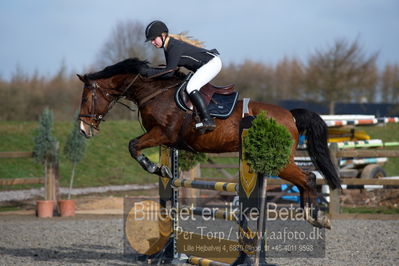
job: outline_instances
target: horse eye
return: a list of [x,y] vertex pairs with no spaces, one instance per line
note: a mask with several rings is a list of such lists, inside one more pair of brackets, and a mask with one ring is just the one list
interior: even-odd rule
[[87,98],[83,98],[82,101],[82,103],[86,103],[88,100]]

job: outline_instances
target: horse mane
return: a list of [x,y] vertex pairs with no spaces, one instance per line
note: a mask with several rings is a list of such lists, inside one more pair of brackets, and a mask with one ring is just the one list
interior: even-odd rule
[[[106,67],[102,70],[97,72],[91,73],[85,75],[88,79],[92,80],[105,79],[110,78],[116,75],[127,74],[138,74],[144,68],[149,68],[149,63],[145,60],[140,60],[136,58],[129,58],[112,65]],[[179,70],[174,72],[174,76],[180,79],[186,79],[187,74]],[[156,78],[159,79],[170,78],[161,76]]]
[[141,68],[145,68],[148,67],[148,61],[143,61],[136,58],[131,58],[124,60],[113,65],[108,66],[103,69],[103,70],[93,73],[87,74],[87,78],[92,80],[103,79],[109,78],[115,75],[122,74],[135,74],[140,73]]

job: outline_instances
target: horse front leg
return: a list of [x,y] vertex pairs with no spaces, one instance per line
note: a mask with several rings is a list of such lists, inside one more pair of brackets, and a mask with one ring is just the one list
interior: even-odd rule
[[143,168],[143,169],[152,174],[159,175],[163,177],[173,178],[172,174],[170,170],[167,166],[162,165],[160,166],[156,164],[147,158],[141,151],[143,149],[157,146],[169,143],[169,139],[166,136],[166,134],[162,133],[161,129],[157,128],[154,128],[145,134],[141,136],[131,140],[129,143],[129,151],[131,155]]

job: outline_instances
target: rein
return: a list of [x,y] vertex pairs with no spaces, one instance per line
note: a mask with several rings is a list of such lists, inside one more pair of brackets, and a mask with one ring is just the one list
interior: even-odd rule
[[[130,89],[134,82],[138,79],[139,75],[138,73],[133,80],[129,83],[122,93],[114,98],[113,101],[107,111],[108,113],[116,103],[118,103],[124,106],[130,110],[132,111],[136,111],[132,109],[131,108],[131,107],[123,103],[119,102],[120,99],[125,96],[124,94]],[[106,97],[107,95],[111,95],[107,92]],[[116,97],[116,101],[115,99]]]
[[[154,92],[140,100],[136,100],[138,101],[136,103],[139,108],[144,105],[152,99],[166,91],[171,88],[173,88],[179,85],[179,83],[178,83],[176,84],[175,84],[166,88],[161,89]],[[177,67],[172,69],[164,71],[160,73],[147,77],[147,79],[151,79],[162,76],[169,73],[174,72],[180,68]]]
[[153,99],[154,98],[159,95],[165,92],[170,89],[175,87],[179,85],[179,82],[168,87],[157,90],[149,95],[140,100],[137,101],[137,104],[139,108],[143,106]]
[[[98,85],[96,81],[95,81],[91,84],[92,98],[91,114],[81,114],[79,115],[79,120],[88,125],[92,128],[99,130],[97,126],[95,126],[93,122],[90,124],[87,122],[81,119],[80,118],[84,117],[93,118],[94,121],[98,121],[101,122],[104,118],[105,116],[112,108],[118,102],[131,87],[136,80],[138,79],[139,75],[138,73],[133,80],[128,84],[121,94],[115,96],[111,94],[105,89]],[[109,103],[109,106],[107,110],[104,114],[96,114],[97,94],[97,89]],[[109,100],[108,99],[109,96],[113,97],[113,99]],[[119,103],[123,105],[128,106],[122,103]],[[128,108],[132,110],[130,107]]]

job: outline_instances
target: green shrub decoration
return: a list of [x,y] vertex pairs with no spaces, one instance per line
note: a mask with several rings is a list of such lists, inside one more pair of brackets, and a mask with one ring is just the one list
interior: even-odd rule
[[64,154],[66,158],[74,164],[76,164],[80,162],[83,158],[85,154],[86,145],[85,138],[80,132],[80,130],[79,123],[75,122],[67,138],[64,148]]
[[56,163],[58,159],[58,154],[56,146],[57,141],[55,137],[54,137],[52,133],[53,125],[53,113],[49,108],[45,108],[39,118],[39,123],[34,140],[33,156],[36,160],[38,162],[42,164],[46,167],[50,164]]
[[247,161],[249,165],[255,172],[270,175],[278,175],[279,171],[288,163],[293,143],[292,137],[288,130],[283,126],[277,123],[274,119],[266,117],[266,113],[263,111],[252,121],[252,125],[248,130],[248,135],[244,139],[244,148],[245,150],[244,157]]
[[191,169],[199,163],[207,160],[207,157],[205,153],[195,153],[183,150],[179,150],[179,166],[181,170],[186,171],[190,170]]
[[[82,160],[85,154],[86,146],[86,140],[84,136],[80,132],[79,123],[75,120],[72,128],[67,138],[64,148],[64,154],[67,159],[73,163],[70,180],[68,195],[68,200],[71,199],[71,193],[73,185],[75,174],[77,164]],[[74,116],[78,117],[78,113]]]

